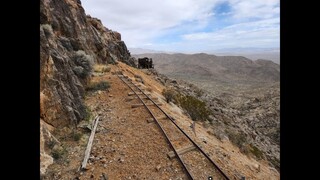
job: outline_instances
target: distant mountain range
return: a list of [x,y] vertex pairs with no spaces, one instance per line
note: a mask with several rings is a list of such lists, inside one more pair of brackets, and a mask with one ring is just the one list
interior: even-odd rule
[[261,59],[265,59],[270,60],[278,64],[280,64],[280,49],[278,48],[231,48],[227,49],[221,49],[214,51],[209,51],[205,53],[218,55],[225,56],[243,56],[253,60]]
[[170,76],[168,77],[178,78],[194,82],[216,82],[226,84],[255,84],[279,82],[280,80],[280,65],[268,60],[263,60],[261,59],[253,61],[243,56],[219,56],[202,53],[194,54],[183,54],[179,53],[175,54],[155,53],[145,53],[147,54],[132,55],[137,58],[142,57],[148,57],[152,58],[156,68],[160,73]]
[[174,52],[160,51],[148,49],[138,48],[128,48],[131,54],[134,55],[138,54],[153,53],[164,53],[171,54],[176,52]]
[[[278,64],[280,64],[280,49],[278,48],[224,48],[226,49],[221,49],[209,51],[205,51],[204,53],[211,54],[211,55],[228,56],[243,56],[245,57],[253,60],[262,59],[270,60]],[[132,55],[142,54],[149,53],[159,53],[174,54],[179,52],[174,52],[160,51],[148,49],[138,48],[128,48],[130,51]],[[184,53],[187,54],[192,54],[190,53]]]

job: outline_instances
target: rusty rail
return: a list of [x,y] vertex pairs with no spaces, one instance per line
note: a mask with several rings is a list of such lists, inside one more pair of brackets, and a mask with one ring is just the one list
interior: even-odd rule
[[131,89],[143,104],[153,118],[156,122],[156,123],[159,127],[169,143],[174,152],[176,156],[183,166],[183,167],[187,173],[187,174],[190,179],[194,179],[194,178],[189,171],[186,166],[181,157],[177,152],[173,145],[168,136],[162,127],[157,119],[149,108],[142,99],[137,93],[128,83],[129,82],[136,88],[145,96],[146,96],[148,100],[149,100],[175,125],[192,143],[214,166],[219,172],[226,180],[231,180],[228,177],[218,166],[204,151],[197,143],[190,138],[190,136],[185,133],[176,123],[172,118],[172,117],[167,114],[161,107],[153,101],[151,97],[150,97],[137,86],[133,83],[130,81],[127,82],[122,78],[118,75],[119,78]]

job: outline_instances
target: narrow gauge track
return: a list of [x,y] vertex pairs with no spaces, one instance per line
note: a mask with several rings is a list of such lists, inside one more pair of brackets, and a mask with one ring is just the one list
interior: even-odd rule
[[[187,175],[191,179],[208,179],[210,176],[213,179],[221,179],[230,180],[227,176],[209,156],[203,151],[201,147],[188,136],[176,123],[174,119],[170,116],[149,96],[140,88],[128,79],[126,76],[118,74],[119,79],[121,79],[130,89],[137,97],[150,114],[162,132],[172,148],[175,155],[180,162]],[[188,146],[193,145],[197,151],[193,151],[183,154],[179,154],[177,151],[179,148]],[[161,118],[161,120],[155,116],[159,116],[159,115],[165,115],[165,118]],[[146,101],[151,101],[152,105],[146,103]],[[170,125],[168,119],[172,122]],[[193,164],[195,161],[196,165]],[[192,159],[192,161],[189,160]]]

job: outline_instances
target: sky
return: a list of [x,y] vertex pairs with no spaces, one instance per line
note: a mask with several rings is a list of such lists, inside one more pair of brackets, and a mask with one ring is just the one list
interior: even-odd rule
[[81,0],[86,13],[101,20],[104,26],[121,34],[122,39],[129,48],[139,48],[156,50],[161,51],[197,53],[222,49],[235,48],[280,48],[280,0]]

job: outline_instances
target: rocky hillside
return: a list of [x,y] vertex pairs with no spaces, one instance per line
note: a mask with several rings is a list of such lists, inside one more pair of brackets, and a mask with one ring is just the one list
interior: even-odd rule
[[[87,117],[87,111],[83,101],[86,85],[90,78],[93,64],[98,63],[114,63],[117,61],[121,61],[131,65],[135,65],[125,44],[121,39],[121,34],[104,27],[99,19],[87,16],[79,0],[41,0],[40,3],[40,119],[42,127],[41,135],[44,139],[41,139],[41,158],[47,157],[44,151],[44,146],[45,137],[51,137],[48,129],[60,128],[74,126]],[[53,160],[48,157],[49,162]]]
[[276,82],[280,81],[280,67],[279,65],[268,60],[261,60],[253,61],[247,58],[240,56],[219,56],[204,54],[204,53],[188,55],[186,54],[168,54],[158,53],[156,54],[145,54],[133,55],[137,58],[142,57],[149,57],[153,58],[154,63],[157,70],[161,73],[174,78],[181,78],[190,79],[194,81],[203,80],[208,80],[220,83],[231,83],[252,84],[270,82]]
[[256,158],[267,159],[275,168],[280,169],[280,66],[274,62],[260,59],[255,61],[239,56],[217,56],[205,54],[195,54],[191,55],[181,54],[160,54],[147,54],[133,55],[137,58],[142,57],[148,57],[153,58],[156,70],[165,75],[160,75],[159,80],[168,87],[172,87],[178,92],[194,96],[205,102],[211,111],[210,122],[211,132],[221,139],[227,138],[232,141],[241,148],[244,153],[253,153]]
[[233,88],[232,91],[227,91],[223,90],[222,93],[212,93],[206,89],[202,89],[189,82],[178,79],[173,79],[153,71],[157,76],[157,80],[168,88],[172,88],[177,92],[195,97],[205,102],[207,107],[210,111],[209,121],[202,124],[206,127],[209,127],[211,133],[221,140],[229,140],[239,147],[243,153],[250,155],[257,159],[264,159],[269,161],[270,165],[274,167],[279,171],[280,169],[280,86],[279,82],[274,83],[252,89],[248,88]]

